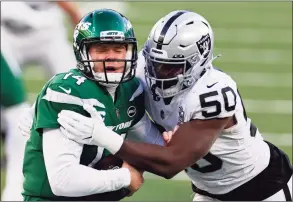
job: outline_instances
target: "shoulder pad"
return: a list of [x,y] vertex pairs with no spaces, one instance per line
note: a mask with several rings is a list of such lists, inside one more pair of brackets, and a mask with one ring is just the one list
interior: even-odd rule
[[91,95],[95,94],[99,94],[101,90],[98,85],[97,85],[92,81],[83,76],[80,72],[76,71],[69,71],[71,72],[59,74],[50,80],[46,87],[46,91],[42,99],[46,99],[53,102],[79,105],[81,106],[86,103],[103,108],[105,106]]

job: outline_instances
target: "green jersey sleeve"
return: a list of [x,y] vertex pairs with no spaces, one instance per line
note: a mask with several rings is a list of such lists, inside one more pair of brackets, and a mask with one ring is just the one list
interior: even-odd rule
[[60,126],[57,120],[58,118],[58,113],[62,110],[70,110],[84,115],[87,113],[83,109],[83,103],[82,99],[78,96],[79,94],[77,90],[71,86],[65,83],[52,83],[43,89],[43,93],[40,94],[38,98],[36,107],[35,116],[34,126],[36,130],[44,128],[59,128]]

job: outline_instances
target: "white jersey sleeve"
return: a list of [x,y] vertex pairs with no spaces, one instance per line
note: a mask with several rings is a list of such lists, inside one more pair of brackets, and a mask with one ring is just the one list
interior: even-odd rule
[[124,187],[130,186],[130,174],[129,169],[123,168],[112,170],[98,170],[79,164],[81,154],[83,147],[82,145],[68,139],[63,135],[61,133],[60,129],[46,129],[43,134],[43,149],[45,164],[50,185],[52,190],[55,195],[59,196],[78,197],[118,190]]
[[234,115],[236,111],[236,107],[238,99],[237,98],[237,87],[235,82],[228,75],[219,73],[218,75],[213,69],[209,71],[198,81],[196,89],[192,90],[189,94],[187,100],[191,103],[188,105],[194,105],[190,108],[193,109],[190,119],[198,119],[202,120],[219,118],[223,118],[230,117]]

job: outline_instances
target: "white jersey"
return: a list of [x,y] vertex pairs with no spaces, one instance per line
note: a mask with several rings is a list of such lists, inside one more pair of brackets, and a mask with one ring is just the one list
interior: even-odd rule
[[203,120],[230,117],[234,116],[235,125],[230,128],[223,130],[211,148],[209,153],[195,164],[185,170],[192,182],[197,188],[213,194],[225,194],[245,183],[257,175],[269,165],[270,153],[269,148],[258,131],[251,131],[251,120],[247,118],[244,109],[241,98],[237,90],[237,86],[234,80],[226,74],[212,67],[201,77],[191,89],[175,96],[168,105],[160,98],[154,96],[146,83],[144,72],[145,61],[141,53],[139,55],[137,75],[143,84],[146,91],[146,109],[154,121],[168,131],[173,129],[176,125],[196,119]]

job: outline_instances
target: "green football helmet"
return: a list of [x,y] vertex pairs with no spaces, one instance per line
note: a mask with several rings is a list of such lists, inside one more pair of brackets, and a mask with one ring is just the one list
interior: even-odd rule
[[[87,78],[94,80],[100,83],[109,84],[117,84],[131,80],[135,76],[135,72],[137,59],[137,40],[136,40],[133,28],[129,20],[124,16],[118,12],[110,9],[97,9],[85,15],[75,27],[73,41],[73,47],[77,63],[77,68],[83,72]],[[121,44],[126,44],[127,51],[126,58],[122,60],[111,60],[112,61],[121,61],[125,62],[123,73],[106,73],[105,62],[109,60],[91,60],[89,53],[89,47],[94,44],[108,44],[118,43]],[[92,62],[103,62],[104,68],[104,73],[97,73],[93,71],[94,63]]]

